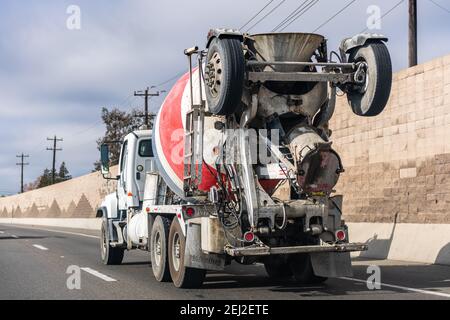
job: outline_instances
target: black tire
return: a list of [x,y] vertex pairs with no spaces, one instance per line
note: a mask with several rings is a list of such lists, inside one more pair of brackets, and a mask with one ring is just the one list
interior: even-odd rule
[[[169,262],[170,272],[174,285],[178,288],[198,288],[202,286],[206,275],[206,270],[185,267],[184,262],[185,248],[186,242],[180,225],[178,219],[174,219],[170,228],[169,241]],[[178,251],[176,248],[178,245]]]
[[110,242],[111,236],[110,238],[109,229],[107,226],[107,220],[103,220],[101,228],[101,257],[103,264],[108,265],[119,265],[123,262],[125,248],[111,247]]
[[162,282],[167,282],[171,280],[169,268],[168,263],[168,242],[169,230],[171,221],[167,218],[162,216],[157,216],[154,221],[151,233],[150,242],[150,250],[152,270],[155,277],[157,281]]
[[243,92],[245,69],[245,60],[241,40],[234,38],[214,38],[211,43],[208,52],[206,64],[207,65],[205,77],[206,97],[208,105],[209,111],[217,115],[230,115],[237,111],[240,104]]
[[350,105],[353,111],[356,115],[368,117],[380,114],[384,109],[389,99],[392,83],[392,65],[389,52],[385,44],[380,41],[371,41],[360,47],[356,48],[350,53],[349,62],[354,63],[359,63],[363,62],[367,63],[367,77],[366,84],[360,87],[352,88],[348,91],[347,96]]
[[294,279],[297,283],[302,284],[319,284],[324,282],[329,278],[317,276],[314,273],[311,261],[310,254],[296,254],[289,257],[289,265]]
[[268,256],[264,261],[264,263],[265,269],[268,275],[271,279],[278,280],[288,279],[292,277],[292,273],[290,269],[290,267],[287,261],[286,256]]

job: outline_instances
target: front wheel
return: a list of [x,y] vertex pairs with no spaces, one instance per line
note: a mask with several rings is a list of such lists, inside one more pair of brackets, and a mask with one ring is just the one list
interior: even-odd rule
[[353,85],[346,90],[349,103],[353,111],[356,115],[368,117],[380,114],[384,109],[389,99],[392,83],[392,66],[389,52],[385,44],[380,41],[371,41],[360,47],[356,48],[350,53],[349,62],[355,63],[358,68],[356,79],[362,82],[357,85]]
[[181,228],[179,221],[175,218],[172,223],[169,235],[169,264],[170,272],[174,285],[179,288],[198,288],[202,286],[206,275],[206,270],[202,269],[189,268],[184,265],[185,254],[186,240]]
[[106,220],[102,222],[101,233],[101,257],[103,264],[108,265],[118,265],[122,263],[124,255],[124,248],[114,247],[110,246],[110,240],[111,238],[107,222]]

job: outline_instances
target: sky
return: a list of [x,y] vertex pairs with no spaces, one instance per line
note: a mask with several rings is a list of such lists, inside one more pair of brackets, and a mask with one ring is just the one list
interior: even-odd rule
[[[20,169],[16,155],[23,153],[30,155],[24,178],[26,183],[33,181],[47,168],[51,168],[52,154],[45,149],[52,144],[46,139],[55,135],[65,140],[57,145],[64,150],[57,153],[57,167],[63,160],[74,177],[92,172],[94,161],[99,158],[95,141],[105,133],[100,118],[101,107],[115,107],[125,110],[143,106],[142,98],[132,96],[134,91],[165,82],[188,68],[183,50],[194,45],[204,48],[208,29],[216,27],[240,28],[270,1],[266,0],[230,0],[226,1],[206,0],[153,0],[26,0],[0,0],[0,195],[17,193],[20,189]],[[419,63],[450,53],[450,4],[443,0],[418,0],[419,20]],[[337,50],[341,39],[357,34],[366,28],[369,6],[376,5],[384,15],[399,1],[385,0],[357,0],[317,31],[329,38],[329,50]],[[407,47],[408,41],[407,0],[400,5],[380,20],[381,29],[373,31],[390,37],[388,46],[392,56],[394,71],[407,68]],[[348,4],[351,0],[320,0],[284,31],[311,32]],[[244,31],[269,14],[250,30],[251,33],[269,32],[303,2],[298,0],[273,0],[265,10],[245,27]],[[66,21],[74,16],[66,11],[72,4],[80,8],[80,28],[69,29]],[[157,112],[164,96],[150,100],[151,110]],[[157,89],[168,90],[174,81],[170,81]]]

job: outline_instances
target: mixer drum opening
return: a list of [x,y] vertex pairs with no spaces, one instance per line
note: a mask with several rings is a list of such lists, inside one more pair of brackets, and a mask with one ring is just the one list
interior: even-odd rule
[[333,188],[337,183],[342,169],[341,161],[336,152],[329,148],[320,148],[319,148],[307,154],[299,166],[300,175],[298,178],[299,184],[304,192],[309,193],[323,192],[327,193],[331,193]]

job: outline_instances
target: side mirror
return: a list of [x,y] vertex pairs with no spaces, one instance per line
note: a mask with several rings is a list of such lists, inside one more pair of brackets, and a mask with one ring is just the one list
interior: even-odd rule
[[109,156],[109,147],[107,144],[103,144],[101,147],[101,171],[104,176],[109,174],[110,173],[110,169],[109,165],[110,161]]

